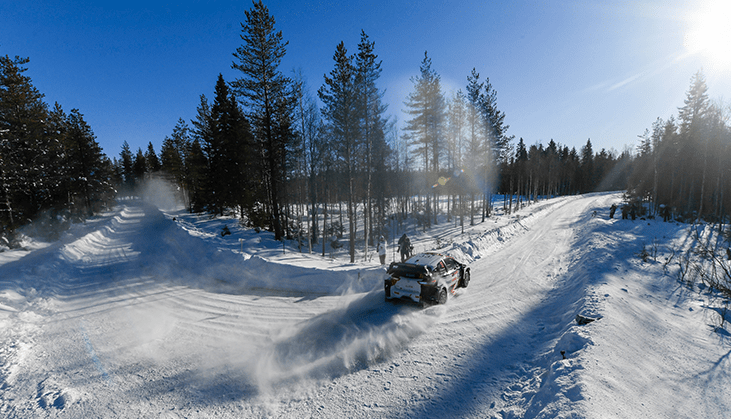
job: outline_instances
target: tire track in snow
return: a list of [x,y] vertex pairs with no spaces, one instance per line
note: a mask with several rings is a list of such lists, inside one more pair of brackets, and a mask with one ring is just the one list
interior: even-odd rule
[[79,329],[85,344],[86,350],[92,361],[104,380],[110,381],[110,376],[97,355],[90,340],[84,324],[85,323],[82,319],[79,326]]

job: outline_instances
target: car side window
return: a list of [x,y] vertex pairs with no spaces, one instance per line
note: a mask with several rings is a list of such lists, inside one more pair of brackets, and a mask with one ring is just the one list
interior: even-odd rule
[[458,267],[458,265],[454,259],[450,258],[446,259],[445,260],[446,266],[448,271],[451,272],[455,271]]
[[446,269],[443,261],[440,261],[438,265],[437,266],[437,272],[441,274],[445,274],[447,271]]

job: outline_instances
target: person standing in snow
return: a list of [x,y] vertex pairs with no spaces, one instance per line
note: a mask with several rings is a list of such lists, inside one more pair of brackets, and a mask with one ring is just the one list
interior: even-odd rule
[[386,245],[384,236],[380,236],[379,240],[377,244],[377,252],[378,252],[381,265],[385,265],[386,251]]
[[660,213],[662,214],[664,223],[665,222],[668,222],[670,219],[670,212],[669,207],[663,204],[661,204],[660,207]]
[[611,208],[610,206],[610,211],[609,218],[612,219],[613,219],[615,213],[617,208],[617,206],[616,204],[612,204]]
[[401,261],[404,262],[410,255],[411,249],[411,245],[410,240],[405,233],[401,236],[398,242],[400,255],[401,255]]

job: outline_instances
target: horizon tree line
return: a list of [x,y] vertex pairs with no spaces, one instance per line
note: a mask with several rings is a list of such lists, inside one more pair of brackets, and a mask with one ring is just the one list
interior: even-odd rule
[[[356,54],[350,54],[342,41],[336,46],[331,70],[316,93],[323,107],[319,108],[301,74],[288,79],[274,68],[248,68],[245,78],[226,83],[219,74],[213,107],[202,96],[192,135],[203,145],[199,175],[187,178],[206,188],[196,190],[192,184],[185,184],[182,174],[176,177],[190,195],[190,210],[222,214],[223,209],[239,208],[240,218],[250,225],[274,230],[276,238],[304,235],[310,250],[323,237],[342,236],[345,213],[349,224],[349,255],[354,262],[358,225],[361,221],[366,252],[374,237],[385,232],[389,216],[417,213],[425,228],[438,221],[440,197],[447,195],[447,215],[459,213],[462,224],[467,213],[471,225],[490,216],[492,195],[497,192],[531,196],[574,193],[590,190],[618,159],[604,150],[595,157],[589,141],[580,159],[565,146],[558,150],[553,140],[547,149],[537,144],[515,156],[504,114],[497,108],[497,94],[487,78],[483,80],[475,68],[467,78],[466,95],[460,90],[449,101],[444,97],[439,78],[426,51],[417,77],[412,78],[414,89],[404,103],[408,116],[403,135],[399,135],[382,102],[383,92],[376,86],[382,68],[373,43],[363,30]],[[235,58],[275,56],[271,63],[278,64],[285,53],[286,42],[262,2],[255,2],[242,26],[244,44],[234,53]],[[263,102],[254,103],[253,84],[259,74],[270,74],[282,96],[270,112]],[[238,156],[229,160],[249,172],[226,171],[243,179],[258,179],[260,184],[227,186],[215,183],[227,164],[212,162],[216,154]],[[222,120],[237,120],[244,128],[235,131],[227,151],[216,152],[216,131]],[[176,144],[180,160],[187,161],[191,141],[167,141],[163,144]],[[227,189],[254,206],[216,200],[228,194]],[[553,172],[550,186],[541,181],[540,171],[546,163]],[[284,209],[276,213],[267,206],[274,192]],[[228,103],[227,112],[212,117],[210,110],[222,103]],[[280,133],[275,150],[266,137],[267,132]],[[274,152],[281,153],[279,170],[272,172]],[[328,205],[338,205],[338,221],[328,214]],[[260,129],[245,129],[254,117],[260,121]],[[267,48],[252,45],[254,39],[271,41]],[[590,172],[596,180],[584,182],[581,174]],[[182,119],[174,131],[184,131],[186,126]],[[275,219],[285,230],[277,236]],[[249,99],[233,99],[244,94],[247,88]],[[282,179],[275,188],[271,182],[273,178]],[[244,163],[244,156],[258,157]],[[595,159],[600,168],[593,171]],[[233,68],[242,69],[236,61]],[[321,214],[322,226],[317,225]]]
[[[135,194],[135,187],[150,176],[160,176],[178,185],[180,197],[190,211],[216,215],[233,214],[248,226],[271,230],[277,239],[298,238],[310,251],[334,237],[342,238],[347,217],[350,259],[354,262],[356,246],[363,244],[366,255],[375,238],[387,232],[391,221],[401,221],[411,213],[425,229],[438,222],[439,213],[464,225],[483,221],[493,213],[493,193],[504,195],[503,209],[507,214],[541,197],[628,188],[634,199],[652,203],[654,213],[663,205],[672,206],[678,215],[722,219],[728,211],[728,113],[708,101],[703,75],[696,75],[678,119],[659,120],[641,138],[638,154],[602,150],[595,153],[590,139],[579,151],[555,142],[530,144],[509,134],[504,113],[498,109],[496,89],[473,68],[464,87],[447,97],[426,51],[404,106],[408,117],[400,134],[395,119],[388,115],[378,83],[382,67],[373,42],[364,31],[353,55],[341,41],[333,53],[333,67],[313,96],[301,71],[288,78],[279,68],[288,45],[262,1],[254,1],[241,25],[241,45],[233,54],[232,68],[239,71],[239,77],[228,82],[219,73],[211,102],[202,94],[195,118],[188,123],[180,118],[157,154],[151,141],[145,150],[132,151],[125,140],[118,159],[104,156],[83,116],[75,108],[67,116],[57,103],[51,112],[23,72],[27,59],[3,57],[0,97],[0,217],[4,232],[13,230],[47,209],[87,216],[110,204],[116,194]],[[13,101],[23,101],[23,113],[14,112]],[[31,146],[44,153],[27,153]]]

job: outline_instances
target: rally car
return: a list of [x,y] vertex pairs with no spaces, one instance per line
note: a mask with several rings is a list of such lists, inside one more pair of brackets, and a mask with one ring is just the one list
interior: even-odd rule
[[450,256],[431,252],[417,254],[402,263],[391,263],[388,269],[388,275],[384,284],[386,301],[403,299],[408,300],[424,305],[435,303],[442,304],[447,303],[448,293],[454,294],[457,288],[466,288],[470,280],[470,268]]

